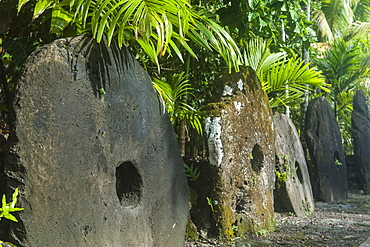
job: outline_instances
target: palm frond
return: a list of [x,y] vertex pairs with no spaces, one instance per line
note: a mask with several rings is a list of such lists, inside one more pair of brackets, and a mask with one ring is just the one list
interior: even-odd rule
[[[182,60],[182,56],[179,47],[184,47],[192,56],[196,57],[196,55],[188,44],[188,40],[192,40],[196,43],[208,49],[213,49],[221,54],[221,55],[228,64],[230,71],[233,66],[237,71],[241,55],[237,45],[230,35],[219,25],[191,7],[189,1],[185,0],[163,0],[159,1],[143,0],[65,0],[61,2],[57,0],[36,0],[36,5],[34,11],[35,18],[42,14],[46,9],[51,8],[54,17],[51,25],[51,30],[59,32],[69,24],[72,23],[76,26],[80,26],[86,31],[91,32],[94,37],[99,43],[105,35],[110,45],[113,38],[117,38],[119,46],[127,45],[129,40],[135,39],[152,61],[158,64],[158,57],[169,55],[173,52]],[[30,0],[19,0],[18,10]]]
[[323,0],[322,2],[323,4],[322,9],[326,16],[328,20],[329,25],[332,30],[334,37],[340,37],[342,31],[352,24],[353,18],[353,13],[350,5],[350,1],[348,0]]
[[359,37],[363,35],[367,35],[369,29],[370,9],[370,0],[320,0],[322,6],[320,10],[315,10],[313,19],[322,37],[330,43],[333,43],[335,38],[342,38],[346,41]]
[[362,52],[359,46],[355,43],[348,43],[341,39],[337,39],[326,53],[324,58],[316,59],[315,62],[332,85],[334,89],[338,91],[338,93],[341,91],[345,91],[353,87],[356,82],[356,80],[362,72],[360,64],[362,63],[360,59]]
[[325,39],[330,43],[332,43],[334,40],[334,35],[330,26],[327,19],[326,18],[325,13],[321,10],[315,10],[313,16],[313,20],[321,34],[321,36]]
[[309,64],[304,64],[304,62],[294,58],[292,58],[281,62],[277,62],[271,66],[266,72],[265,79],[262,83],[263,88],[269,96],[271,108],[280,105],[287,105],[292,102],[303,96],[304,92],[307,90],[312,90],[311,86],[319,88],[325,91],[329,91],[329,90],[320,72],[315,71],[314,68],[308,68]]
[[292,58],[283,63],[276,63],[266,72],[266,76],[267,82],[271,87],[270,91],[267,91],[268,93],[274,91],[285,90],[286,85],[300,89],[305,89],[303,85],[306,85],[318,87],[324,90],[328,90],[325,86],[324,79],[321,75],[321,72],[314,71],[314,68],[308,68],[309,64],[304,64],[304,61],[300,61],[299,59]]
[[352,24],[354,25],[349,26],[345,31],[343,35],[343,40],[347,42],[356,38],[360,38],[365,37],[369,34],[370,28],[370,22],[356,22]]
[[287,54],[283,52],[270,54],[269,46],[272,40],[266,41],[259,38],[251,39],[247,42],[244,42],[244,48],[243,65],[249,66],[256,71],[258,78],[262,81],[264,80],[263,75],[266,70],[273,64],[278,61],[280,61],[285,58]]
[[50,31],[57,34],[62,32],[69,24],[73,19],[73,15],[67,11],[60,7],[55,7],[52,13]]
[[156,78],[153,79],[153,85],[157,91],[163,101],[169,115],[171,123],[174,125],[177,121],[175,120],[184,121],[191,125],[199,134],[202,134],[203,127],[202,124],[201,117],[197,111],[191,106],[187,103],[187,99],[193,96],[192,91],[193,89],[186,78],[185,73],[173,75],[170,81],[168,82],[163,81]]
[[356,17],[356,21],[367,22],[369,21],[370,17],[370,0],[353,0],[351,4],[355,17]]

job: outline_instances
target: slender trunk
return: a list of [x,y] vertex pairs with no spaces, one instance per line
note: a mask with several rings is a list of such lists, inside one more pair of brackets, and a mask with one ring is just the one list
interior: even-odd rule
[[179,138],[179,143],[180,153],[182,157],[185,157],[185,152],[186,148],[185,150],[186,142],[186,128],[185,121],[181,121],[180,123]]
[[[303,42],[303,47],[302,54],[304,61],[305,65],[306,64],[310,62],[309,53],[309,41],[305,41],[307,42]],[[305,7],[306,16],[306,20],[309,22],[311,20],[310,13],[310,0],[307,0],[307,4]],[[308,90],[306,89],[304,93],[304,94],[303,110],[304,114],[308,106]],[[309,69],[308,67],[305,69]]]
[[[185,157],[186,153],[186,125],[185,120],[181,120],[180,122],[178,138],[180,153],[182,157]],[[185,62],[185,74],[188,79],[188,77],[190,69],[190,53],[187,53],[186,59]],[[186,102],[186,98],[184,98],[183,101]]]
[[[301,125],[300,127],[301,131],[301,135],[300,137],[303,149],[307,155],[307,146],[305,138],[305,133],[306,125],[305,127],[306,112],[308,107],[309,101],[309,94],[308,89],[305,89],[304,94],[304,100],[301,106]],[[305,41],[307,42],[303,42],[302,51],[302,56],[304,60],[305,65],[306,64],[310,62],[309,53],[309,41]],[[310,13],[310,9],[311,1],[307,0],[307,4],[305,7],[306,16],[306,20],[309,21],[311,20]],[[305,69],[309,69],[308,67]],[[306,87],[309,85],[305,85]]]
[[[286,35],[285,30],[284,20],[281,20],[282,25],[281,30],[282,40],[285,44],[286,39]],[[290,117],[290,110],[289,106],[286,106],[285,110],[285,114],[289,117]],[[286,88],[285,93],[287,98],[289,97],[289,93],[288,84],[286,84]]]

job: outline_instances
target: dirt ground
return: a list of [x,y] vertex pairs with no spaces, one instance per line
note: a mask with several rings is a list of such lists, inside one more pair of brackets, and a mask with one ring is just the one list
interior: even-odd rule
[[276,230],[265,236],[249,236],[245,238],[236,239],[234,243],[218,243],[212,240],[202,239],[196,242],[187,242],[184,246],[189,247],[221,246],[228,247],[271,246],[321,246],[336,247],[359,246],[370,237],[370,195],[362,195],[358,193],[349,193],[348,198],[343,204],[330,204],[319,202],[315,204],[316,208],[310,216],[303,218],[298,218],[291,214],[276,214]]

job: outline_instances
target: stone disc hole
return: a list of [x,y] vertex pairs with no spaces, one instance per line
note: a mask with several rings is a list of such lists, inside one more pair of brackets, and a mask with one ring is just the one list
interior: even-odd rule
[[124,162],[116,168],[116,192],[119,200],[122,206],[136,206],[140,203],[142,195],[142,178],[137,169],[131,161]]
[[254,172],[259,173],[261,170],[263,166],[264,155],[263,154],[261,146],[259,144],[255,144],[252,150],[251,162],[252,168]]

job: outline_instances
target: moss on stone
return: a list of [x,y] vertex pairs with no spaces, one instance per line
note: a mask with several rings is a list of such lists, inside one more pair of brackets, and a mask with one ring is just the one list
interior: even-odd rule
[[229,204],[231,203],[226,199],[219,199],[219,203],[217,207],[217,214],[220,218],[219,223],[220,224],[219,231],[219,237],[223,240],[230,241],[235,237],[234,234],[233,225],[235,221],[234,216],[233,218],[234,214]]
[[217,103],[209,103],[207,107],[208,108],[207,113],[207,117],[220,117],[221,115],[222,110],[224,110],[225,109],[227,104],[223,102],[219,102]]
[[[237,224],[238,230],[238,235],[251,234],[261,235],[265,235],[275,230],[275,223],[274,212],[272,208],[266,208],[262,202],[260,203],[255,203],[251,213],[245,216],[238,220]],[[251,194],[255,193],[259,190],[251,190]],[[259,196],[257,195],[252,196],[257,200]],[[271,192],[266,192],[269,193]]]
[[199,236],[197,229],[197,228],[193,222],[192,222],[190,218],[186,227],[185,234],[185,240],[188,241],[194,241],[198,240]]

